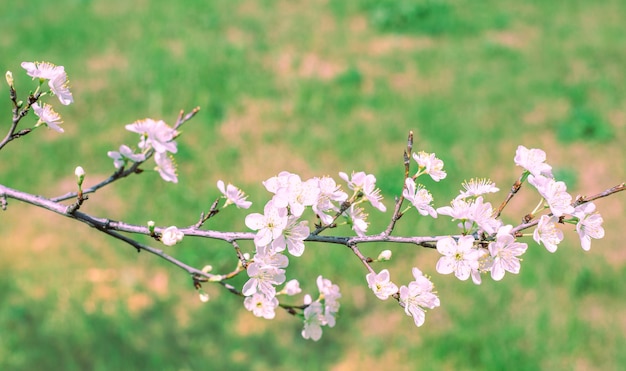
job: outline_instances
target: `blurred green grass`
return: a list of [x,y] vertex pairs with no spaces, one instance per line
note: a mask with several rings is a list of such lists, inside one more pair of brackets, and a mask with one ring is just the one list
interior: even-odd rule
[[[180,184],[166,184],[150,171],[92,195],[85,211],[141,225],[152,218],[160,225],[190,225],[217,195],[217,178],[237,184],[249,193],[257,212],[267,197],[259,183],[283,169],[309,176],[363,170],[376,175],[388,207],[403,183],[402,152],[409,129],[416,131],[415,149],[435,152],[446,162],[447,180],[427,183],[440,207],[456,194],[461,180],[488,175],[505,191],[519,173],[512,161],[516,145],[543,148],[574,194],[593,194],[625,180],[624,147],[626,132],[623,21],[626,5],[617,0],[592,2],[436,1],[232,1],[141,2],[63,0],[5,5],[0,19],[6,30],[0,37],[0,67],[13,72],[22,95],[31,85],[18,63],[41,59],[67,67],[76,104],[58,108],[65,121],[63,135],[45,130],[11,143],[0,156],[0,183],[50,197],[72,190],[73,167],[81,164],[94,184],[113,170],[105,152],[137,140],[122,126],[142,117],[162,118],[172,124],[180,109],[202,108],[197,117],[183,128],[178,156]],[[320,273],[341,285],[344,297],[337,327],[326,330],[319,344],[300,339],[300,322],[281,312],[273,322],[257,319],[242,308],[240,299],[208,286],[212,301],[201,306],[187,276],[155,259],[75,224],[13,201],[1,218],[0,285],[4,289],[0,309],[0,365],[2,369],[252,369],[370,369],[393,365],[393,369],[617,369],[625,363],[625,296],[626,260],[619,232],[624,214],[623,195],[598,202],[608,236],[583,254],[572,232],[556,254],[549,254],[530,239],[521,274],[478,286],[434,273],[435,253],[406,246],[362,246],[370,256],[392,247],[396,256],[389,267],[397,282],[409,281],[411,265],[433,275],[443,306],[428,313],[425,326],[417,329],[396,304],[379,301],[364,288],[364,272],[347,250],[312,244],[302,259],[290,259],[291,275],[314,293],[314,278]],[[194,265],[212,264],[225,272],[237,262],[228,245],[188,238],[170,253]],[[450,233],[455,225],[442,217],[436,221],[404,217],[398,225],[398,235]],[[227,209],[207,227],[243,230],[244,212]],[[519,196],[504,217],[513,224],[536,200]],[[385,216],[372,212],[372,233],[387,225]],[[8,125],[9,99],[0,104],[0,115]]]

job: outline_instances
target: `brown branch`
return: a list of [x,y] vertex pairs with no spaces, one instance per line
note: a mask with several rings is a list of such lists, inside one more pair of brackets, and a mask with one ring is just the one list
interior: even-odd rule
[[525,176],[525,174],[522,174],[518,180],[513,184],[509,192],[509,193],[497,210],[497,212],[494,218],[498,218],[501,214],[503,210],[507,205],[510,201],[520,189]]
[[383,233],[385,235],[391,235],[396,223],[402,216],[401,208],[404,200],[403,192],[406,187],[406,180],[410,174],[410,158],[413,148],[413,131],[409,131],[407,142],[407,148],[403,153],[404,175],[404,181],[402,187],[402,191],[399,197],[395,197],[395,204],[394,211],[391,218],[390,222],[388,226]]

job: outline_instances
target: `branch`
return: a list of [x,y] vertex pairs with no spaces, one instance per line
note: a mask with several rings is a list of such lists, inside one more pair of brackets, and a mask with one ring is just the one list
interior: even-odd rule
[[[155,154],[152,148],[146,155],[145,160],[143,161],[134,162],[128,169],[122,167],[115,171],[111,176],[99,183],[89,188],[83,190],[83,194],[88,194],[96,192],[97,190],[118,180],[126,177],[132,174],[139,174],[144,171],[138,168]],[[197,107],[185,115],[183,110],[181,110],[177,119],[174,129],[177,129],[196,115],[201,108]],[[69,192],[63,195],[51,198],[52,202],[58,202],[77,197],[77,192]]]

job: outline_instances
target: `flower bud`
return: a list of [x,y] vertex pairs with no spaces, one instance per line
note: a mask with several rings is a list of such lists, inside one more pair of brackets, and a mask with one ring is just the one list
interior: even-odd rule
[[148,224],[149,231],[151,235],[154,234],[155,224],[155,222],[151,220],[149,222],[148,220],[147,226]]
[[392,256],[392,252],[389,250],[383,250],[379,255],[377,259],[379,261],[386,261],[390,260]]
[[11,71],[7,71],[5,75],[5,76],[7,83],[12,90],[14,87],[14,80]]
[[77,178],[77,183],[79,187],[82,186],[83,180],[84,182],[85,173],[84,169],[80,166],[77,166],[75,170],[75,174]]
[[182,240],[184,236],[183,232],[179,231],[177,227],[174,226],[170,226],[164,230],[163,231],[161,235],[161,242],[164,244],[168,246],[172,246],[176,244]]
[[199,292],[199,297],[200,301],[204,302],[208,302],[210,298],[208,294],[202,290],[198,290]]
[[202,268],[202,272],[207,273],[211,272],[213,269],[214,268],[210,265],[206,265]]

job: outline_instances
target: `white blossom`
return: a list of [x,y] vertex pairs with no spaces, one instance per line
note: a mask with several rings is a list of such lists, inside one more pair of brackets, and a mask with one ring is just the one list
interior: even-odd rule
[[362,192],[364,197],[372,204],[372,206],[383,212],[387,211],[385,205],[381,203],[382,197],[380,194],[380,189],[376,188],[376,179],[374,175],[363,172],[352,173],[350,178],[345,172],[340,172],[339,176],[348,183],[348,187],[356,192]]
[[574,212],[574,208],[571,204],[572,200],[572,196],[566,192],[567,188],[564,182],[560,181],[556,181],[552,178],[545,177],[540,175],[535,176],[530,174],[528,178],[529,183],[533,185],[547,202],[554,216],[561,216],[567,214],[571,214]]
[[522,167],[535,176],[544,176],[552,178],[551,166],[545,163],[546,157],[546,153],[540,149],[529,149],[521,145],[517,149],[514,161],[517,165]]
[[489,244],[489,252],[493,259],[493,264],[491,270],[491,275],[494,280],[499,281],[504,277],[506,271],[516,274],[518,274],[520,269],[520,260],[518,257],[522,255],[527,249],[527,244],[516,242],[514,237],[510,233],[512,226],[508,225],[500,228],[496,236],[496,241]]
[[145,155],[141,153],[135,154],[133,150],[126,145],[122,145],[119,147],[119,151],[108,151],[107,156],[113,159],[115,168],[119,168],[126,165],[128,161],[136,162],[145,161]]
[[596,208],[594,202],[587,202],[576,207],[574,214],[579,220],[576,226],[576,230],[581,241],[582,248],[586,251],[590,251],[591,238],[598,239],[603,238],[605,233],[603,227],[602,228],[603,219],[600,214],[595,211]]
[[478,260],[480,257],[480,252],[473,247],[474,240],[474,236],[462,236],[456,241],[451,237],[446,237],[437,241],[437,249],[443,256],[437,261],[436,270],[441,274],[448,274],[454,272],[456,277],[461,280],[466,280],[470,277],[471,271],[478,268]]
[[60,133],[64,133],[64,129],[58,126],[63,123],[60,115],[54,111],[51,105],[45,103],[41,106],[36,102],[31,105],[35,114],[39,119],[37,124],[44,123],[50,128]]
[[429,215],[434,218],[437,218],[437,213],[431,205],[433,198],[431,194],[422,186],[417,186],[414,180],[410,177],[405,179],[405,187],[403,191],[403,195],[417,210],[420,214],[424,216]]
[[275,316],[275,310],[279,304],[278,300],[274,297],[269,298],[259,293],[256,293],[251,296],[244,298],[244,304],[245,308],[253,313],[256,317],[262,317],[268,319],[273,319]]
[[170,226],[162,231],[161,236],[161,242],[166,245],[168,246],[172,246],[176,244],[182,240],[184,236],[183,232],[182,232],[175,226]]
[[366,275],[366,279],[370,288],[379,299],[383,300],[387,300],[389,296],[390,296],[398,292],[398,288],[390,279],[390,274],[387,269],[383,269],[380,273],[376,274],[371,272]]
[[281,235],[288,222],[287,208],[276,207],[273,200],[269,200],[264,207],[264,214],[255,213],[247,215],[245,219],[245,223],[248,228],[257,231],[254,241],[256,246],[264,246],[270,244],[273,240]]
[[558,246],[557,245],[562,241],[564,237],[563,232],[556,227],[559,217],[554,216],[542,215],[539,220],[537,227],[533,233],[533,238],[536,242],[544,245],[548,251],[553,253],[557,250]]
[[413,153],[413,158],[418,164],[418,165],[423,172],[431,176],[432,179],[437,182],[443,179],[447,176],[446,172],[443,169],[444,164],[442,160],[438,159],[434,153],[428,153],[421,151],[418,153]]
[[217,186],[220,191],[227,199],[224,208],[230,204],[235,204],[239,208],[247,209],[251,206],[252,202],[246,201],[247,195],[239,189],[230,183],[226,186],[222,180],[218,180]]
[[431,309],[440,306],[440,301],[436,294],[433,292],[434,286],[430,280],[417,268],[413,267],[412,272],[415,280],[409,283],[408,286],[401,286],[399,291],[400,295],[400,304],[404,307],[406,315],[413,317],[416,326],[422,326],[425,320],[425,309]]

